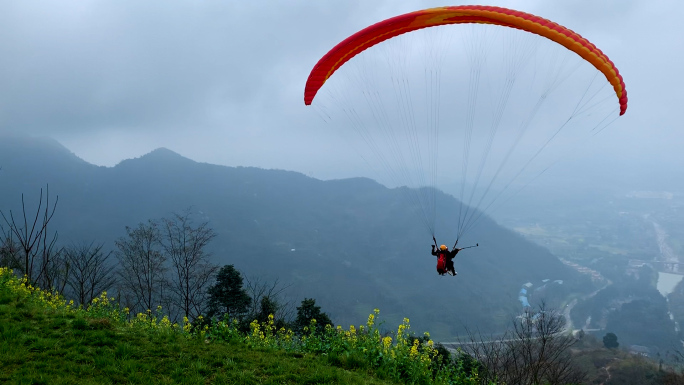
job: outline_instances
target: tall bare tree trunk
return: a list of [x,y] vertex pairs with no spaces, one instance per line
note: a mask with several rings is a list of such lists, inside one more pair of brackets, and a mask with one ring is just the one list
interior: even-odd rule
[[183,214],[173,213],[171,218],[162,219],[162,243],[164,251],[171,261],[171,273],[173,277],[169,282],[171,290],[182,315],[192,320],[206,311],[207,304],[207,290],[211,280],[219,267],[208,262],[209,255],[205,249],[207,245],[217,234],[209,227],[207,222],[194,226],[188,210]]
[[145,312],[149,309],[153,310],[162,303],[163,290],[167,284],[165,279],[166,265],[165,267],[166,257],[162,251],[159,243],[160,237],[158,226],[155,222],[149,220],[147,224],[141,223],[134,229],[126,227],[127,237],[120,238],[115,242],[118,248],[117,254],[120,265],[119,277],[122,285],[130,295],[133,301],[131,308],[132,312]]
[[[45,289],[52,289],[60,269],[60,261],[52,261],[53,257],[60,253],[54,249],[58,235],[56,231],[52,237],[48,237],[48,225],[54,215],[58,201],[58,195],[51,209],[49,198],[49,185],[46,189],[44,210],[41,210],[43,206],[43,191],[41,187],[38,208],[32,222],[29,221],[23,193],[22,196],[22,207],[23,225],[15,219],[13,212],[9,210],[9,218],[0,210],[0,214],[8,228],[7,232],[15,237],[19,247],[19,251],[24,262],[20,264],[19,269],[22,274],[26,275],[30,283]],[[44,212],[41,220],[41,211]]]

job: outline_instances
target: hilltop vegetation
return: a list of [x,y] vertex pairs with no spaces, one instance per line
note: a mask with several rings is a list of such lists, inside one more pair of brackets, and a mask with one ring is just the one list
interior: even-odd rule
[[434,348],[431,339],[411,337],[408,319],[400,325],[396,337],[381,337],[375,324],[377,311],[370,315],[366,325],[347,330],[328,328],[320,335],[313,327],[300,337],[287,330],[274,330],[272,317],[264,325],[253,321],[251,333],[244,335],[229,323],[217,322],[210,325],[197,323],[172,324],[159,307],[156,315],[149,312],[130,317],[126,309],[119,309],[104,292],[86,308],[77,308],[58,295],[48,291],[42,291],[15,277],[11,271],[0,267],[0,367],[0,381],[15,383],[52,384],[92,383],[161,384],[233,383],[248,384],[296,384],[305,383],[328,384],[388,384],[397,382],[423,384],[479,384],[475,365],[466,366],[462,360],[451,362]]
[[[252,322],[250,333],[244,334],[232,325],[221,322],[172,324],[160,310],[131,316],[126,309],[121,309],[104,293],[86,307],[77,307],[58,295],[32,287],[6,269],[0,269],[0,365],[0,382],[20,384],[191,384],[203,383],[222,384],[399,384],[495,384],[479,374],[498,369],[478,363],[463,352],[450,360],[442,348],[433,345],[428,336],[413,337],[407,319],[393,335],[379,335],[377,325],[380,321],[375,311],[364,325],[343,330],[339,328],[326,328],[319,334],[316,327],[305,329],[301,335],[285,330],[274,330],[272,317],[265,323]],[[573,348],[572,365],[578,365],[586,375],[585,379],[573,383],[613,385],[682,384],[684,379],[670,368],[663,368],[652,362],[617,349],[605,349],[591,335],[585,335]],[[511,351],[494,350],[505,357],[516,352],[522,356],[514,361],[520,374],[526,375],[544,366],[542,362],[527,362],[531,367],[518,366],[524,362],[522,346],[539,346],[507,341],[501,343],[515,348]],[[500,373],[511,370],[500,367]],[[550,383],[567,384],[563,381]]]
[[676,366],[663,364],[665,357],[659,362],[628,352],[621,344],[619,348],[607,349],[601,341],[592,335],[586,334],[581,337],[577,344],[573,348],[573,360],[587,375],[584,383],[589,384],[620,385],[677,385],[684,384],[684,377],[682,373],[681,361]]

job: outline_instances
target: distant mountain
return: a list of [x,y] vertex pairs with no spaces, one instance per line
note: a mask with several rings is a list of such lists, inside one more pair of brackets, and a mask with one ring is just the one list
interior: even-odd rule
[[[497,332],[522,310],[518,295],[523,284],[547,279],[564,281],[556,291],[556,301],[573,292],[589,291],[591,284],[586,278],[562,264],[546,250],[529,242],[485,217],[461,244],[479,242],[480,247],[463,251],[456,259],[457,277],[439,277],[435,270],[436,258],[429,254],[431,240],[417,214],[417,208],[408,204],[402,189],[389,189],[371,180],[362,178],[322,181],[294,172],[243,167],[227,167],[195,162],[166,149],[158,149],[139,158],[126,160],[111,168],[94,166],[80,159],[55,141],[3,135],[0,140],[0,210],[20,210],[22,192],[31,211],[35,209],[39,190],[49,184],[51,198],[60,195],[53,229],[58,229],[60,242],[83,241],[105,242],[107,247],[114,248],[114,240],[124,235],[124,228],[151,219],[156,219],[191,207],[197,221],[208,221],[218,234],[210,247],[217,264],[233,264],[245,274],[293,284],[289,292],[298,300],[312,296],[339,325],[362,324],[373,308],[381,308],[381,314],[391,327],[407,316],[418,334],[428,329],[437,339],[448,339],[468,328]],[[460,205],[452,196],[438,192],[438,230],[454,227],[452,215]]]

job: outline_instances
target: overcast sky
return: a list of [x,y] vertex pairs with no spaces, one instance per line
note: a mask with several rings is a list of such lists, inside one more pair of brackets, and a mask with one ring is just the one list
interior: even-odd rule
[[[391,0],[183,1],[84,1],[80,0],[44,1],[9,0],[0,2],[0,129],[54,137],[81,158],[98,165],[112,166],[124,159],[136,157],[163,146],[197,161],[234,166],[253,166],[294,170],[321,178],[352,176],[360,163],[349,150],[349,158],[328,155],[340,145],[322,125],[320,117],[302,102],[304,85],[311,68],[322,55],[347,36],[375,22],[403,13],[434,6],[468,4],[459,2]],[[629,96],[628,112],[601,135],[596,136],[584,155],[587,159],[618,159],[625,162],[652,159],[682,164],[684,141],[679,114],[684,106],[682,68],[684,53],[683,1],[676,0],[525,0],[491,1],[485,4],[512,8],[546,17],[576,31],[600,47],[618,67],[625,80]]]

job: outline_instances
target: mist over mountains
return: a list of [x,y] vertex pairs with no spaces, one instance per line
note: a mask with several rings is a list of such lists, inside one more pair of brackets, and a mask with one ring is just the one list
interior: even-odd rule
[[[59,243],[88,242],[105,243],[105,248],[114,249],[114,240],[125,235],[125,227],[190,209],[196,222],[208,221],[218,235],[209,245],[213,261],[220,265],[233,264],[246,276],[292,284],[287,293],[296,300],[312,296],[337,325],[362,324],[372,309],[379,308],[388,325],[394,325],[407,316],[416,332],[430,331],[436,339],[449,339],[469,328],[493,333],[505,327],[522,310],[518,295],[523,284],[547,279],[564,281],[548,299],[552,305],[572,292],[591,292],[590,279],[565,266],[547,250],[530,242],[484,217],[460,244],[480,243],[480,247],[464,251],[455,258],[458,277],[439,277],[435,270],[435,257],[430,255],[431,238],[417,215],[419,208],[409,205],[401,189],[389,189],[371,180],[363,178],[323,181],[294,172],[243,167],[229,167],[195,162],[162,147],[138,158],[126,160],[111,168],[92,165],[79,158],[53,139],[16,136],[2,136],[0,143],[0,210],[20,214],[22,193],[29,213],[35,213],[40,189],[49,184],[50,199],[60,196],[51,229],[59,232]],[[448,233],[460,203],[450,195],[437,192],[437,238],[440,243],[453,244],[453,239],[441,239],[439,235]]]

